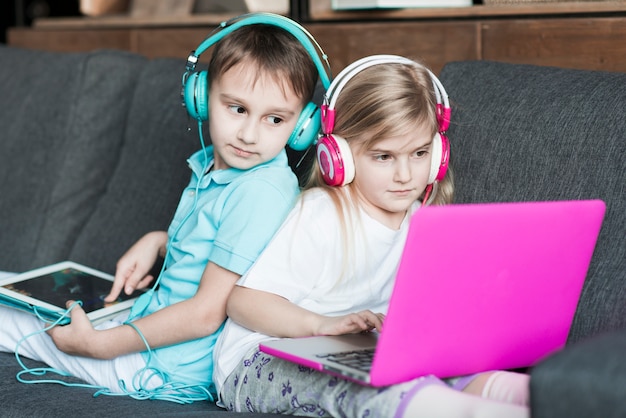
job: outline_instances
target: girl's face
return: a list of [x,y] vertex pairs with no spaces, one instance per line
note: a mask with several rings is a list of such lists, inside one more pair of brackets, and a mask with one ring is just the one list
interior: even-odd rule
[[275,158],[285,146],[295,126],[303,106],[303,101],[286,82],[280,83],[268,74],[257,74],[256,67],[243,62],[226,71],[219,79],[212,82],[209,97],[209,126],[214,152],[214,169],[223,169],[231,167],[243,170],[248,169]]
[[409,134],[387,138],[380,140],[370,149],[356,146],[351,149],[354,155],[356,174],[353,184],[360,200],[368,214],[390,228],[395,229],[399,228],[409,208],[422,194],[426,188],[431,164],[432,142],[432,130],[422,127]]

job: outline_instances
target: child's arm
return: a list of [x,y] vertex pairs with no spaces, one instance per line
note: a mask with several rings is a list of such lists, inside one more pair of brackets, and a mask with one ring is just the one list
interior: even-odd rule
[[319,335],[337,335],[367,331],[374,329],[381,330],[384,314],[376,314],[368,310],[341,316],[331,317],[317,314],[301,307],[276,294],[235,285],[230,295],[227,306],[227,313],[232,320],[249,329],[272,336],[281,337],[299,337]]
[[[240,275],[209,261],[202,274],[198,288],[193,297],[167,306],[151,314],[136,320],[133,324],[152,348],[171,345],[208,336],[217,331],[226,318],[226,300]],[[224,203],[219,238],[225,240],[231,248],[245,247],[248,258],[259,254],[278,229],[294,203],[289,194],[285,195],[283,187],[277,187],[275,177],[270,180],[259,175],[239,184]],[[105,330],[95,330],[80,307],[75,307],[72,312],[70,325],[53,327],[49,332],[58,348],[66,353],[101,359],[111,359],[125,354],[146,350],[145,344],[135,329],[129,325],[121,326]],[[166,238],[160,237],[145,238],[148,242],[140,245],[145,256],[150,255],[156,258],[157,248],[165,250]],[[139,260],[139,255],[135,254],[131,259]],[[295,190],[297,185],[294,179],[292,183]],[[144,266],[144,276],[148,273]]]
[[[206,336],[215,332],[226,318],[226,303],[229,293],[240,276],[213,263],[209,263],[204,272],[197,293],[191,298],[175,304],[133,322],[148,342],[151,348],[165,346]],[[121,355],[146,350],[145,345],[135,330],[130,326],[122,326],[100,331],[94,329],[82,309],[77,306],[71,311],[71,324],[64,326],[58,326],[51,329],[49,333],[60,350],[70,354],[103,359],[111,359]]]

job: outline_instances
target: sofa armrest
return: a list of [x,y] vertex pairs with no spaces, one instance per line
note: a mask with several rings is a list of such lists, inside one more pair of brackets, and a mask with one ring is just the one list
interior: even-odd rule
[[594,418],[616,418],[626,416],[626,355],[626,329],[596,336],[573,345],[538,364],[531,372],[531,406],[533,418]]

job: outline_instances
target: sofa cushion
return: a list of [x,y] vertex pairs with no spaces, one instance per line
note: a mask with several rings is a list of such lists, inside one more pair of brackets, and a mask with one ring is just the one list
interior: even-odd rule
[[620,418],[626,416],[626,397],[623,392],[626,385],[626,362],[624,356],[626,352],[626,330],[618,330],[593,337],[552,356],[534,368],[531,375],[531,398],[533,418],[568,418],[577,417]]
[[105,188],[117,161],[131,95],[139,70],[146,59],[123,52],[110,52],[69,54],[34,51],[0,46],[0,87],[3,96],[0,102],[0,129],[2,133],[2,152],[0,156],[0,188],[3,192],[0,202],[0,270],[21,271],[55,262],[67,258],[71,247],[80,230],[96,206],[98,198]]
[[[125,396],[114,396],[100,395],[94,398],[95,390],[83,387],[66,387],[52,383],[27,384],[16,381],[16,375],[21,369],[13,353],[0,353],[0,417],[5,418],[61,418],[78,416],[85,417],[117,416],[122,417],[212,417],[241,416],[245,418],[263,417],[268,418],[281,416],[276,414],[244,413],[232,413],[216,406],[213,402],[203,401],[187,404],[182,404],[158,400],[138,400]],[[62,380],[70,384],[80,384],[84,382],[74,378],[46,374],[46,378]],[[45,364],[22,358],[27,367],[45,367]],[[34,380],[26,376],[22,377],[27,380]]]
[[570,342],[601,332],[626,326],[626,201],[626,84],[626,74],[563,69],[482,61],[478,62],[456,62],[445,65],[440,77],[450,96],[453,109],[449,134],[452,147],[451,163],[456,173],[456,202],[522,201],[599,198],[607,203],[607,212],[570,334]]
[[200,147],[196,121],[187,117],[180,98],[181,77],[185,68],[185,61],[172,59],[158,59],[147,62],[140,72],[133,88],[127,94],[131,102],[129,108],[126,128],[122,135],[122,145],[115,169],[110,176],[106,190],[97,203],[97,207],[78,236],[69,259],[109,272],[114,272],[116,260],[142,235],[153,230],[166,230],[173,215],[181,193],[189,180],[191,172],[186,163],[187,157]]

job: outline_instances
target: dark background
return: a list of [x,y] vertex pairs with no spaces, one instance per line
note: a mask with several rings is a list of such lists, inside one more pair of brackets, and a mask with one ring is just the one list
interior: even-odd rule
[[[6,28],[14,26],[29,26],[34,19],[46,17],[57,17],[80,16],[79,5],[80,0],[0,0],[0,43],[6,43]],[[291,17],[299,21],[306,21],[306,17],[308,8],[308,1],[315,1],[313,0],[290,0]],[[482,0],[474,0],[472,4],[482,4]]]
[[6,28],[14,26],[29,26],[34,19],[38,18],[56,16],[79,16],[79,0],[0,0],[0,42],[6,43]]

